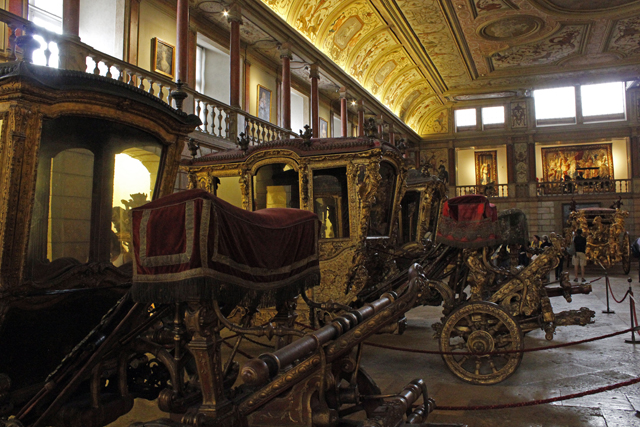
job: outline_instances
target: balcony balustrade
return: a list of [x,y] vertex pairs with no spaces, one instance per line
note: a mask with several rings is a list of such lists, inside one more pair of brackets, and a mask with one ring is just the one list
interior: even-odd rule
[[489,197],[497,197],[501,198],[508,197],[509,193],[508,184],[490,184],[488,185],[482,185],[460,186],[456,186],[456,196],[471,195],[475,194],[479,195],[483,195]]
[[[33,37],[40,36],[44,41],[46,65],[50,66],[52,53],[51,47],[54,42],[59,50],[59,68],[85,72],[110,78],[138,88],[167,103],[172,103],[171,92],[177,89],[177,84],[167,77],[143,69],[99,51],[75,38],[55,33],[40,27],[25,19],[0,9],[0,21],[5,23],[9,28],[9,45],[8,60],[23,59],[28,62],[32,62],[32,53],[44,46]],[[189,98],[184,102],[185,109],[199,116],[203,122],[198,131],[204,134],[235,144],[241,132],[249,139],[251,146],[278,139],[296,137],[295,133],[248,114],[240,108],[235,108],[185,87]]]

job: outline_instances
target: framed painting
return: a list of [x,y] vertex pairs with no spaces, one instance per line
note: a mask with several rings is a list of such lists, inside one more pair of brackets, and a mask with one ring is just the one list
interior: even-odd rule
[[475,163],[476,185],[489,185],[497,183],[497,150],[490,151],[475,151]]
[[555,182],[580,179],[614,179],[614,173],[611,143],[590,145],[549,147],[541,149],[543,168],[543,182]]
[[271,105],[272,91],[260,85],[258,85],[257,90],[257,112],[256,116],[261,119],[267,121],[271,121]]
[[175,75],[175,47],[172,45],[158,38],[152,38],[152,61],[153,71],[173,79]]
[[327,121],[320,117],[319,120],[319,132],[318,134],[320,138],[327,138],[328,136],[328,123]]

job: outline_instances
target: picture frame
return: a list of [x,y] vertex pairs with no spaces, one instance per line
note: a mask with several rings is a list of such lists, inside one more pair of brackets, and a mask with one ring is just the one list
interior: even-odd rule
[[268,89],[261,85],[257,85],[257,90],[256,115],[257,117],[268,122],[272,121],[271,120],[271,113],[272,95],[272,91]]
[[152,50],[151,48],[152,55],[151,62],[153,71],[160,74],[173,79],[175,75],[175,46],[172,45],[156,37],[151,39],[152,45]]
[[611,143],[602,143],[604,144],[581,145],[571,145],[541,148],[543,167],[542,182],[556,182],[565,181],[565,175],[568,176],[568,180],[572,181],[578,179],[614,179],[614,169]]
[[476,185],[481,186],[493,185],[497,184],[498,179],[497,172],[497,150],[493,150],[489,151],[475,151],[475,163]]
[[327,138],[328,136],[328,122],[324,119],[321,117],[319,117],[319,130],[318,134],[320,138]]

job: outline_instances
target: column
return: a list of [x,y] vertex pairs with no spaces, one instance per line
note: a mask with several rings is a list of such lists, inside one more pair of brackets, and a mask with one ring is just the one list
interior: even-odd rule
[[195,88],[196,80],[196,70],[195,63],[196,65],[197,45],[197,29],[195,25],[190,25],[188,33],[188,45],[187,62],[188,74],[186,82],[189,87]]
[[631,147],[630,146],[631,152],[631,160],[632,178],[640,178],[640,136],[637,135],[635,130],[634,130],[630,139]]
[[529,181],[531,182],[535,182],[536,180],[536,163],[535,148],[535,144],[531,139],[528,143],[528,152],[529,174]]
[[455,148],[449,146],[448,151],[448,156],[449,178],[449,185],[454,188],[455,188],[456,184],[456,169]]
[[341,117],[341,127],[342,137],[347,137],[348,108],[347,103],[347,90],[345,86],[340,89],[340,95]]
[[22,0],[9,0],[8,5],[8,11],[18,16],[26,18],[25,13],[24,1]]
[[189,22],[189,0],[177,0],[177,7],[176,38],[177,43],[176,50],[176,81],[180,81],[186,83],[188,79],[188,44]]
[[311,124],[314,138],[319,138],[319,128],[320,124],[319,119],[319,88],[318,90],[319,75],[318,64],[312,64],[310,69],[311,89],[310,97],[311,111]]
[[515,167],[514,150],[513,143],[509,142],[506,146],[507,170],[507,182],[510,184],[516,182],[515,173]]
[[282,75],[282,71],[280,68],[277,73],[276,82],[275,100],[277,109],[276,124],[281,127],[283,126],[282,121],[282,95],[281,97],[282,89],[282,82],[280,76]]
[[378,129],[379,139],[383,140],[384,124],[384,117],[381,113],[378,120]]
[[244,66],[244,111],[250,114],[250,79],[251,63],[245,57]]
[[63,34],[68,35],[79,37],[79,24],[80,0],[63,0]]
[[392,122],[387,126],[389,127],[388,138],[388,142],[393,146],[395,146],[395,139],[393,123]]
[[240,26],[242,23],[241,9],[238,3],[234,3],[229,12],[227,19],[230,24],[230,106],[239,108],[241,107],[240,100],[240,77],[241,73],[240,64]]
[[358,103],[358,135],[359,137],[363,137],[365,136],[364,123],[364,115],[365,113],[364,100],[359,100]]
[[291,82],[290,69],[291,53],[289,44],[286,43],[282,46],[280,55],[282,60],[282,88],[281,92],[282,96],[282,127],[288,130],[291,130]]
[[130,3],[128,29],[128,37],[125,41],[127,48],[127,53],[125,57],[130,64],[137,65],[138,63],[138,45],[139,31],[140,9],[140,0],[131,0]]

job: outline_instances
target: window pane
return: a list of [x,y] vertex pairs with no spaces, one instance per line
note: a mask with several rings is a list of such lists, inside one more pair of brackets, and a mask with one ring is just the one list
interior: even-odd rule
[[488,107],[482,108],[482,119],[483,125],[498,124],[503,124],[505,121],[504,106],[498,106],[496,107]]
[[535,90],[533,93],[535,104],[535,112],[537,120],[565,118],[571,118],[576,116],[575,97],[575,88],[572,86],[569,87],[548,89]]
[[94,154],[85,149],[68,149],[59,153],[51,160],[50,189],[47,242],[47,259],[51,261],[65,257],[71,257],[83,263],[87,262],[89,257],[93,171]]
[[476,126],[476,109],[464,109],[462,110],[455,110],[455,119],[457,127],[472,126]]
[[608,83],[591,85],[585,85],[580,87],[582,102],[583,116],[593,116],[615,114],[619,114],[624,113],[624,84],[621,82]]

